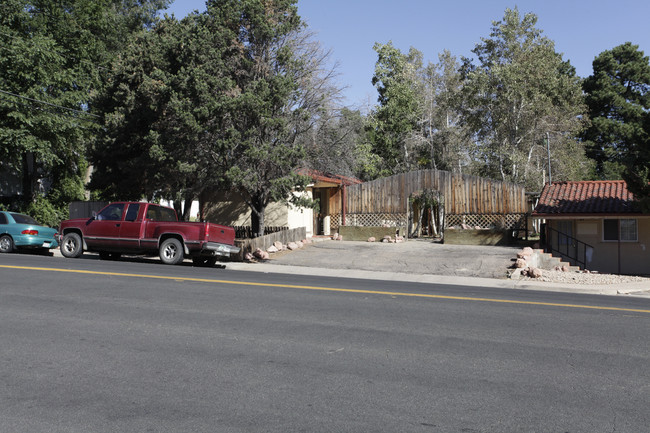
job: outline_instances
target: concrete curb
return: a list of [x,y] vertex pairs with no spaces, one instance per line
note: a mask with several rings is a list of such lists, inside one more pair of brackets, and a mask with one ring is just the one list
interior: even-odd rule
[[307,275],[328,277],[353,278],[388,281],[395,281],[485,287],[511,289],[548,291],[571,293],[577,293],[611,295],[626,295],[638,297],[650,297],[650,283],[630,283],[614,285],[590,285],[537,282],[529,280],[496,279],[488,278],[464,277],[418,274],[419,275],[401,273],[357,270],[342,270],[334,274],[332,269],[324,268],[295,266],[255,262],[257,263],[227,263],[226,268],[232,270],[271,273],[283,273],[299,275]]
[[[292,274],[339,278],[352,278],[388,281],[470,286],[509,289],[531,290],[608,295],[612,296],[621,295],[650,298],[650,282],[596,285],[568,284],[544,282],[538,282],[530,280],[501,279],[421,274],[359,270],[338,269],[298,266],[273,263],[272,259],[266,262],[225,262],[226,269],[237,271]],[[55,257],[63,258],[58,248],[52,250]]]

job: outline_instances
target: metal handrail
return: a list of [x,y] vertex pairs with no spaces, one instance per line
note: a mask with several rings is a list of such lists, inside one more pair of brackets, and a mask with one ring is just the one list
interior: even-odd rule
[[[547,225],[546,228],[546,234],[544,246],[544,250],[548,253],[554,254],[555,253],[566,258],[571,262],[572,261],[583,269],[586,269],[587,259],[587,252],[590,248],[592,252],[594,247],[565,233],[563,233]],[[553,235],[555,235],[556,242],[553,242]]]

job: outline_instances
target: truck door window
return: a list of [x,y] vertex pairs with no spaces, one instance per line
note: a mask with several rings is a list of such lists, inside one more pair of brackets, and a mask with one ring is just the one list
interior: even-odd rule
[[125,204],[123,203],[115,203],[110,205],[105,208],[97,215],[96,220],[121,220],[122,214]]
[[137,218],[139,212],[140,206],[139,204],[129,204],[125,218],[125,221],[135,221]]

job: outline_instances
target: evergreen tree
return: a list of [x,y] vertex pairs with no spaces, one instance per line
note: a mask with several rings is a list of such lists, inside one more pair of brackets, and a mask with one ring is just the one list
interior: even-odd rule
[[583,135],[587,148],[588,156],[596,161],[596,176],[602,179],[620,179],[627,165],[635,167],[637,160],[641,166],[648,165],[648,159],[643,160],[643,153],[640,147],[646,139],[647,112],[650,108],[650,68],[649,59],[637,46],[629,42],[603,52],[593,61],[593,74],[585,80],[583,85],[591,124]]

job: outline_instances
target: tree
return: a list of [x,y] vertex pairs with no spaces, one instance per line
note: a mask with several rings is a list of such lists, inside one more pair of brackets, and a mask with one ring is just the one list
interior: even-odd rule
[[93,2],[86,0],[37,0],[33,1],[7,0],[0,4],[0,102],[0,157],[4,162],[4,168],[23,174],[23,202],[13,206],[30,212],[50,225],[56,225],[66,214],[69,201],[83,197],[86,169],[85,146],[95,133],[90,97],[102,84],[108,60],[128,41],[128,29],[139,28],[155,19],[158,10],[166,4],[167,0],[136,1],[108,0]]
[[536,28],[537,17],[533,14],[526,14],[522,18],[516,8],[506,10],[503,20],[493,23],[492,34],[473,49],[478,58],[478,65],[473,65],[468,58],[463,61],[464,118],[475,135],[478,147],[475,157],[484,164],[483,175],[523,184],[532,189],[540,189],[547,158],[544,143],[547,131],[552,133],[551,148],[554,180],[582,178],[590,169],[581,144],[575,140],[582,127],[584,109],[579,78],[575,74],[575,70],[556,53],[553,42],[542,35],[542,31]]
[[161,198],[172,199],[181,218],[188,219],[191,206],[179,207],[183,199],[188,205],[212,184],[208,173],[215,174],[208,162],[209,158],[201,152],[201,141],[209,139],[210,128],[201,126],[207,123],[223,96],[223,88],[227,85],[222,64],[223,40],[219,32],[211,33],[205,15],[191,15],[180,21],[167,17],[150,30],[143,31],[113,64],[113,74],[104,89],[93,102],[102,113],[105,132],[94,143],[90,156],[94,169],[90,186],[106,199],[148,199]]
[[471,150],[473,146],[468,128],[462,123],[461,111],[462,79],[459,71],[460,66],[456,59],[449,51],[446,50],[439,55],[439,62],[435,64],[429,64],[420,74],[423,81],[422,92],[424,96],[422,114],[419,124],[419,136],[424,144],[420,164],[431,168],[456,172],[471,171],[470,160]]
[[305,166],[323,172],[355,177],[363,179],[370,179],[376,171],[377,156],[371,152],[371,147],[366,138],[364,131],[367,119],[358,111],[353,111],[347,108],[329,108],[318,117],[313,129],[301,139],[305,141],[306,157]]
[[[650,68],[649,59],[637,46],[629,42],[603,52],[593,61],[593,74],[585,80],[583,86],[586,96],[586,102],[591,123],[582,136],[586,143],[588,156],[596,161],[596,175],[602,179],[621,179],[627,166],[629,177],[635,170],[640,176],[639,180],[642,184],[644,163],[646,168],[649,160],[642,150],[648,132],[647,125],[647,113],[650,108]],[[631,186],[639,182],[632,180]]]
[[[331,84],[332,72],[324,67],[327,55],[305,30],[293,0],[222,0],[207,2],[207,12],[190,16],[179,22],[168,17],[144,34],[127,54],[116,63],[116,76],[100,99],[105,115],[106,138],[95,147],[93,160],[100,168],[93,177],[93,184],[108,195],[126,193],[132,176],[146,172],[147,184],[139,183],[133,194],[169,196],[180,190],[187,203],[207,189],[226,188],[238,191],[251,208],[254,231],[263,235],[265,209],[269,202],[287,200],[294,189],[304,187],[308,179],[296,174],[305,159],[304,141],[298,139],[309,131],[329,100],[338,92]],[[111,160],[116,153],[121,159],[116,163]]]
[[418,130],[418,122],[420,118],[423,105],[422,101],[421,82],[418,78],[418,74],[422,67],[422,54],[414,48],[410,49],[408,54],[404,54],[390,42],[386,44],[376,43],[373,48],[377,53],[378,57],[372,82],[377,89],[379,94],[378,98],[379,106],[370,114],[368,131],[373,150],[381,159],[378,176],[384,176],[409,171],[417,166],[417,152],[416,148],[418,141],[414,132]]

